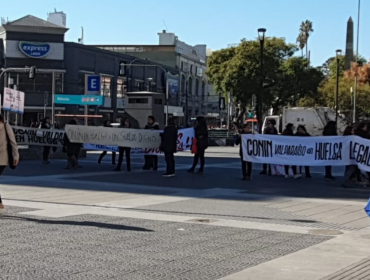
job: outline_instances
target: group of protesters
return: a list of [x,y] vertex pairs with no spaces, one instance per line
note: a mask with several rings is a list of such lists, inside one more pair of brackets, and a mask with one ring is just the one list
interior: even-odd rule
[[[370,176],[370,172],[363,175],[360,169],[355,165],[350,165],[345,167],[344,180],[341,185],[346,188],[351,188],[356,186],[356,183],[361,186],[369,188],[370,186],[369,180]],[[248,124],[244,124],[236,140],[236,144],[240,146],[240,154],[242,165],[242,176],[241,180],[249,181],[251,177],[252,167],[252,162],[245,161],[243,157],[242,138],[242,134],[253,134]],[[369,125],[362,121],[358,126],[354,125],[347,126],[342,136],[356,135],[362,138],[370,139]],[[304,125],[299,125],[294,133],[294,125],[289,122],[281,135],[290,136],[307,137],[311,136],[307,131]],[[297,179],[303,176],[297,169],[297,166],[293,166],[285,165],[284,168],[286,179],[293,178]],[[329,121],[323,131],[323,136],[338,136],[336,121]],[[277,135],[278,131],[275,127],[276,123],[275,120],[269,120],[266,127],[263,132],[263,134],[273,135]],[[328,180],[333,180],[337,179],[332,175],[332,166],[325,166],[325,174],[324,178]],[[271,165],[263,164],[263,168],[260,174],[263,175],[272,175],[271,169]],[[310,166],[304,166],[306,178],[311,178],[310,170]],[[291,167],[293,174],[292,177],[289,172]]]

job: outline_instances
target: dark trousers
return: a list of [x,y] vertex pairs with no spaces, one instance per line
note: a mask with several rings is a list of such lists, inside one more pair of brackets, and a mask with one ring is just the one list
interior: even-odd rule
[[50,152],[51,147],[49,146],[44,146],[43,151],[43,161],[48,161],[48,157]]
[[268,167],[269,171],[268,169],[268,174],[271,174],[271,165],[269,164],[263,164],[263,171],[267,173],[267,165]]
[[248,177],[246,176],[250,177],[251,176],[252,164],[251,162],[244,161],[242,157],[241,159],[242,165],[242,173],[243,177]]
[[198,151],[194,156],[193,164],[191,168],[193,170],[195,169],[198,163],[198,162],[200,158],[200,171],[202,171],[204,170],[205,162],[205,149],[199,149],[198,147]]
[[167,165],[166,172],[168,174],[175,174],[175,162],[174,153],[166,152],[164,153],[165,157],[166,165]]
[[[98,162],[100,163],[105,156],[106,156],[107,152],[108,151],[103,151],[99,157]],[[112,164],[115,164],[116,154],[115,152],[112,152]]]
[[155,171],[158,167],[158,156],[156,155],[145,155],[144,158],[145,162],[144,164],[144,168],[147,169],[153,168]]
[[[285,174],[288,175],[289,175],[289,167],[291,166],[288,165],[286,165],[284,166],[285,170]],[[293,175],[296,175],[297,174],[296,167],[297,166],[292,166]]]
[[325,177],[331,177],[332,175],[332,166],[325,166]]
[[[7,166],[0,166],[0,176],[1,176],[6,167]],[[0,203],[2,203],[1,194],[0,196]]]
[[119,147],[119,155],[117,168],[120,169],[122,165],[124,155],[126,154],[126,167],[128,171],[131,171],[131,148],[125,147]]

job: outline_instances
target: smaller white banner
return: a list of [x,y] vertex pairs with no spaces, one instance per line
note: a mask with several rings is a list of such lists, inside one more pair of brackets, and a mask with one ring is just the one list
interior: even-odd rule
[[23,92],[8,88],[4,87],[3,106],[3,110],[6,111],[10,111],[16,113],[23,114],[24,110],[24,100],[25,96]]

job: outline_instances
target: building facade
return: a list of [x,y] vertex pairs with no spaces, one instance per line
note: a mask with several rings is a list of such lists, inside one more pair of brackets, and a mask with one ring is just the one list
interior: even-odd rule
[[171,105],[182,107],[188,120],[191,116],[204,115],[218,113],[218,99],[215,103],[215,94],[212,86],[210,86],[206,74],[207,49],[205,45],[198,45],[192,46],[180,41],[174,33],[167,33],[164,29],[162,33],[158,33],[159,37],[159,45],[94,45],[97,47],[106,50],[128,54],[160,63],[179,70],[180,76],[180,93],[175,100],[173,99]]
[[[62,26],[31,16],[27,16],[17,20],[1,24],[0,30],[0,39],[4,41],[5,69],[15,68],[19,69],[5,73],[4,77],[0,82],[1,89],[6,86],[25,92],[25,107],[24,114],[18,118],[18,124],[22,123],[26,125],[32,120],[39,120],[45,116],[52,116],[53,94],[75,94],[80,95],[85,94],[85,81],[87,75],[99,75],[101,80],[101,87],[100,94],[104,96],[104,104],[100,106],[89,106],[88,115],[100,115],[101,119],[91,118],[90,124],[101,124],[104,119],[109,119],[114,122],[121,118],[130,117],[130,110],[125,108],[127,103],[132,103],[138,98],[130,100],[126,92],[150,92],[165,95],[166,89],[166,74],[179,75],[179,71],[175,68],[135,57],[80,44],[64,41],[64,36],[68,29]],[[84,115],[84,107],[77,105],[55,105],[56,122],[65,123],[67,116]],[[34,79],[29,79],[29,73],[21,69],[30,66],[36,66],[36,74]],[[170,102],[177,97],[176,85],[171,84]],[[128,65],[134,61],[142,66],[138,67],[130,67],[129,71],[124,71],[124,65]],[[157,117],[163,126],[165,109]],[[10,119],[14,122],[15,116],[10,113]],[[137,123],[142,128],[146,123]]]

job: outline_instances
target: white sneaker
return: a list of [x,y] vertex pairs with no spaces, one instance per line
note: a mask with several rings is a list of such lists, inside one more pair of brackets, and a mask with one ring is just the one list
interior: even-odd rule
[[299,174],[296,174],[295,176],[294,174],[294,179],[302,178],[300,177],[303,175]]

